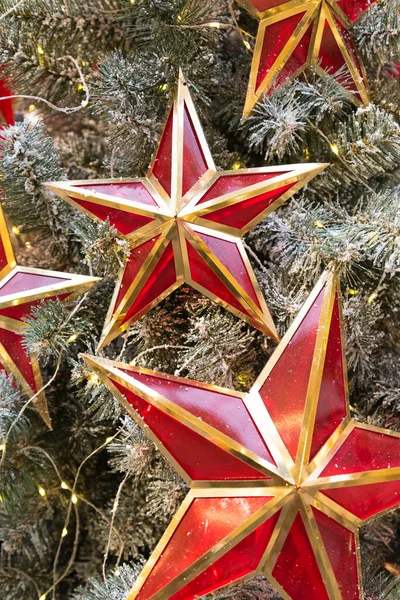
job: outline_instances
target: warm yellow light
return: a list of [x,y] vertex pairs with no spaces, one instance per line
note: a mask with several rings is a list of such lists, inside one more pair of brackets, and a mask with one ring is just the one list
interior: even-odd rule
[[304,155],[307,161],[308,159],[309,161],[310,156],[310,153],[308,148],[305,148],[304,151]]
[[348,289],[347,291],[349,295],[357,295],[359,292],[359,290],[355,289]]
[[244,40],[243,43],[245,47],[249,50],[251,50],[251,46],[249,42],[246,40]]
[[40,596],[39,600],[46,600],[46,594],[44,594]]
[[30,104],[28,108],[29,113],[30,112],[33,112],[36,108],[35,104]]
[[316,221],[315,222],[315,228],[321,230],[321,229],[325,229],[325,227],[323,223],[319,220],[318,220]]
[[120,569],[117,567],[114,572],[115,575],[118,576],[120,575]]
[[68,485],[64,482],[61,482],[61,488],[65,490],[68,490],[69,489]]
[[65,528],[63,528],[62,535],[62,537],[64,537],[68,534],[68,530]]
[[85,89],[85,85],[84,87],[83,83],[79,83],[77,86],[77,90],[80,91],[84,90]]
[[87,65],[86,61],[82,60],[81,63],[83,67],[87,66]]
[[0,444],[0,450],[1,452],[4,451],[5,448],[5,444]]
[[77,504],[78,500],[77,496],[74,493],[71,498],[73,504]]
[[26,242],[25,243],[26,248],[31,248],[31,242],[28,241]]
[[334,154],[339,155],[339,149],[337,145],[338,144],[331,144],[331,150]]
[[82,107],[86,107],[88,104],[89,103],[87,99],[83,100],[81,103]]
[[37,46],[37,50],[38,54],[43,55],[44,53],[44,51],[42,47],[40,47],[42,46],[38,44]]
[[107,438],[105,443],[108,444],[113,441],[113,437],[109,437]]
[[208,26],[212,28],[216,28],[219,29],[220,27],[220,23],[218,22],[211,22],[207,24],[209,25]]
[[72,342],[76,341],[76,340],[78,336],[77,334],[72,334],[67,340],[68,343],[72,343]]
[[14,226],[12,227],[12,231],[15,235],[19,235],[20,233],[20,228],[16,226]]
[[241,167],[241,163],[238,161],[236,162],[232,165],[232,169],[235,170],[239,170]]
[[166,91],[168,88],[168,84],[166,83],[162,84],[158,87],[159,91]]
[[41,485],[38,489],[38,491],[40,495],[40,496],[44,497],[46,496],[46,492],[45,490]]
[[378,294],[376,291],[372,293],[368,298],[368,302],[369,304],[371,303],[377,298]]

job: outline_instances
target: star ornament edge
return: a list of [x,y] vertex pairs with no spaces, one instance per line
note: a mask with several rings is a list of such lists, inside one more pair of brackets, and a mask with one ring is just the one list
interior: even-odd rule
[[[285,81],[293,79],[312,66],[319,75],[330,72],[318,64],[319,60],[324,26],[327,23],[338,48],[356,89],[352,90],[345,88],[350,101],[357,106],[366,105],[370,103],[367,77],[361,58],[349,39],[344,39],[348,29],[354,21],[347,16],[335,0],[289,0],[265,10],[258,10],[252,5],[251,0],[236,0],[238,5],[259,21],[249,80],[243,113],[243,118],[247,120],[256,104],[264,94],[269,94],[273,91],[276,78],[290,60],[297,47],[306,36],[308,29],[312,29],[307,56],[302,65],[290,74]],[[266,33],[269,27],[301,13],[304,13],[296,28],[283,46],[260,83],[258,81],[261,59]],[[275,88],[279,88],[285,83],[281,81]],[[344,27],[345,33],[341,33],[340,27]]]
[[26,275],[65,280],[51,284],[45,284],[6,294],[0,295],[0,370],[10,373],[19,384],[24,394],[30,399],[36,394],[33,404],[47,426],[51,429],[51,419],[44,390],[38,393],[44,386],[39,364],[34,355],[25,355],[32,368],[32,375],[35,385],[35,390],[22,372],[1,339],[1,330],[7,331],[12,334],[20,335],[25,325],[21,319],[1,314],[2,310],[23,305],[23,304],[51,298],[56,298],[61,295],[68,294],[61,302],[69,303],[91,288],[100,278],[50,270],[22,266],[17,264],[2,207],[0,205],[0,249],[4,265],[0,265],[0,291],[16,276]]
[[[325,163],[305,163],[225,171],[218,171],[214,164],[186,82],[181,73],[175,98],[168,110],[163,131],[146,177],[103,179],[45,183],[46,187],[92,219],[106,221],[105,214],[123,213],[129,218],[141,218],[143,224],[126,233],[118,232],[131,243],[131,252],[135,253],[155,237],[160,236],[140,269],[135,275],[122,299],[119,293],[127,266],[120,272],[98,349],[104,347],[181,285],[186,283],[240,318],[271,337],[278,339],[276,330],[241,239],[243,235],[288,199],[329,165]],[[157,268],[157,262],[164,259],[168,246],[173,247],[175,279],[144,305],[140,304],[147,280]],[[243,261],[249,289],[245,289],[221,258],[209,246],[206,235],[216,238],[225,248],[225,255],[230,244],[236,244],[236,259]],[[151,199],[153,205],[104,192],[104,186],[136,186]],[[193,276],[193,258],[188,255],[194,249],[215,279],[216,286]],[[205,163],[198,170],[198,178],[185,187],[185,158]],[[261,208],[246,220],[244,204],[275,193],[276,197],[270,202],[266,198]],[[243,221],[236,225],[231,213],[226,220],[217,216],[235,206]],[[165,158],[170,161],[170,189],[166,190],[166,175],[162,171]],[[239,177],[252,182],[230,189],[229,183]],[[187,150],[185,134],[191,134],[192,153]],[[222,190],[213,197],[213,188],[220,185]],[[84,188],[100,186],[101,191]],[[169,144],[170,153],[163,150]],[[140,309],[135,312],[134,307],[139,305]],[[210,198],[203,202],[207,193]]]
[[[354,552],[348,558],[358,579],[352,581],[361,598],[361,576],[358,528],[365,523],[395,509],[400,501],[376,510],[374,514],[355,514],[356,510],[347,508],[323,492],[341,494],[347,490],[361,492],[359,487],[400,481],[400,467],[371,467],[364,472],[355,461],[353,471],[324,475],[325,470],[334,468],[334,460],[340,463],[349,451],[346,445],[356,436],[383,436],[400,447],[400,433],[354,422],[350,417],[343,344],[341,350],[343,365],[343,385],[346,393],[345,410],[339,423],[315,454],[310,455],[311,440],[316,428],[318,407],[325,364],[330,362],[328,342],[334,317],[334,302],[338,302],[340,319],[340,291],[334,273],[325,272],[252,388],[247,394],[86,355],[82,357],[154,442],[161,452],[190,486],[190,490],[128,596],[128,600],[157,600],[193,598],[192,592],[180,596],[179,592],[237,547],[262,524],[277,518],[273,531],[257,564],[245,577],[262,572],[286,599],[301,600],[304,596],[290,595],[276,572],[281,553],[288,552],[287,541],[299,518],[312,552],[312,557],[319,571],[326,599],[342,600],[337,572],[333,566],[331,550],[322,532],[320,519],[326,519],[348,537]],[[236,498],[271,497],[216,545],[206,551],[170,581],[166,578],[163,585],[153,593],[140,595],[152,574],[196,498],[212,498],[217,505],[224,498]],[[315,342],[296,456],[292,457],[266,407],[262,408],[262,388],[297,334],[305,325],[307,316],[315,307],[322,290],[323,296]],[[153,408],[175,419],[236,458],[253,467],[258,463],[259,479],[234,479],[194,480],[165,446],[165,435],[162,440],[153,433],[145,417]],[[269,464],[246,447],[216,428],[172,400],[171,394],[157,390],[158,383],[149,384],[147,378],[160,378],[166,385],[178,383],[192,395],[197,389],[225,395],[242,401],[268,447],[274,462]],[[124,390],[147,402],[146,413],[138,412],[124,395]],[[243,577],[234,576],[229,583],[237,583]],[[310,600],[322,600],[316,591]],[[210,590],[220,589],[221,583]]]

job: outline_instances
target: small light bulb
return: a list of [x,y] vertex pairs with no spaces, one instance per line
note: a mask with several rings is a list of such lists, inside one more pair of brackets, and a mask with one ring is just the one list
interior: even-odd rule
[[339,155],[339,149],[337,145],[338,144],[331,144],[331,150],[334,154]]
[[46,492],[44,488],[41,486],[39,486],[38,491],[40,495],[40,496],[44,497],[46,496]]
[[368,298],[368,304],[372,303],[376,298],[377,298],[378,294],[376,291],[372,293]]
[[89,103],[87,99],[86,99],[81,102],[81,106],[84,107],[88,106]]
[[246,40],[244,40],[243,43],[245,47],[249,50],[251,50],[251,46],[249,42]]
[[72,342],[76,341],[76,340],[78,336],[77,334],[72,334],[67,340],[68,343],[72,343]]
[[20,233],[20,228],[16,226],[14,226],[12,227],[12,231],[15,235],[19,235]]
[[318,220],[316,221],[315,222],[315,228],[321,230],[321,229],[325,229],[325,227],[323,223],[321,222],[323,221]]
[[80,91],[84,90],[85,88],[83,84],[84,83],[79,83],[77,86],[77,90]]
[[232,165],[232,169],[235,170],[239,170],[241,167],[241,163],[238,161],[236,162]]
[[74,493],[71,498],[71,500],[73,504],[77,504],[78,500],[77,496]]
[[0,451],[3,452],[5,448],[5,444],[0,444]]
[[63,528],[62,535],[62,537],[64,537],[68,534],[68,530],[65,528]]
[[62,483],[61,481],[61,488],[65,490],[68,490],[69,488],[67,484],[63,481]]
[[36,108],[35,104],[30,104],[28,108],[29,113],[30,112],[33,112]]
[[347,291],[349,295],[357,295],[359,292],[359,290],[355,289],[348,289]]
[[216,28],[219,29],[220,27],[220,23],[218,22],[211,22],[207,24],[209,25],[208,26],[212,28]]
[[114,438],[112,437],[108,437],[106,440],[106,444],[108,444],[112,442]]
[[31,242],[27,241],[26,243],[25,241],[25,247],[29,249],[30,247],[31,249]]
[[43,55],[44,53],[44,51],[42,47],[40,47],[42,46],[38,44],[37,46],[37,50],[38,54]]
[[117,577],[118,576],[120,575],[120,570],[117,566],[117,568],[115,568],[114,573]]
[[44,594],[40,596],[39,600],[46,600],[46,594]]
[[87,62],[83,60],[82,59],[81,63],[83,67],[87,66]]

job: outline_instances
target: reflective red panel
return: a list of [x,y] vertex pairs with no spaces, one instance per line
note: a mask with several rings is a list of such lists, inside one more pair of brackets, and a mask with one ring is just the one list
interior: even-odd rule
[[265,182],[275,177],[289,173],[287,172],[253,173],[241,173],[240,170],[238,174],[221,175],[216,180],[196,204],[201,204],[206,202],[237,191],[239,196],[246,188],[256,184]]
[[152,170],[152,173],[157,179],[169,196],[171,196],[172,167],[173,131],[173,108],[172,108],[168,117],[165,128],[163,132]]
[[286,0],[249,0],[249,2],[248,3],[252,5],[256,10],[260,11],[264,11],[269,9],[275,6],[283,4]]
[[98,193],[105,194],[114,198],[118,198],[135,202],[156,207],[158,206],[155,200],[143,183],[139,181],[129,182],[107,183],[100,184],[95,182],[76,186],[77,188]]
[[366,10],[372,5],[374,4],[374,1],[368,0],[338,0],[337,3],[338,5],[348,17],[353,23],[365,10]]
[[252,198],[216,210],[210,209],[209,213],[201,216],[202,218],[238,229],[244,228],[254,219],[263,213],[267,209],[287,191],[295,184],[292,183],[271,191],[255,196]]
[[152,217],[135,214],[122,209],[121,210],[116,208],[94,203],[89,200],[82,200],[71,196],[75,203],[85,209],[91,214],[103,221],[109,220],[110,224],[115,227],[118,231],[124,235],[128,235],[151,222],[154,222],[155,226],[157,221]]
[[214,236],[205,234],[194,228],[195,232],[202,240],[216,257],[220,260],[227,270],[243,289],[260,310],[261,308],[254,286],[246,266],[240,252],[240,241],[236,242],[227,240]]
[[174,595],[170,596],[170,600],[191,600],[212,592],[225,585],[227,585],[253,572],[257,567],[267,546],[276,525],[280,512],[280,510],[225,554],[191,582]]
[[190,271],[193,282],[198,284],[220,299],[238,310],[242,313],[253,318],[244,308],[234,295],[224,284],[221,280],[206,263],[202,257],[193,247],[186,239]]
[[150,387],[152,391],[159,393],[188,411],[195,416],[241,444],[261,457],[275,464],[273,459],[241,398],[208,389],[200,383],[194,384],[182,378],[177,381],[164,377],[127,370],[127,374],[134,379]]
[[129,288],[131,286],[143,264],[147,258],[157,242],[160,238],[160,234],[143,243],[131,250],[128,261],[127,261],[122,278],[119,285],[119,291],[115,303],[115,307],[118,308]]
[[328,516],[312,507],[312,510],[316,521],[337,582],[341,596],[341,600],[360,600],[360,595],[355,537],[353,533]]
[[156,407],[152,405],[117,382],[113,381],[114,384],[125,397],[130,404],[142,418],[145,423],[160,441],[166,449],[181,466],[192,480],[222,480],[261,479],[266,478],[258,470],[254,469],[229,453]]
[[391,435],[363,429],[356,427],[350,434],[326,467],[321,473],[321,477],[331,476],[349,473],[357,473],[374,470],[400,467],[400,438]]
[[[13,108],[13,99],[5,99],[0,101],[0,113],[2,114],[7,125],[14,125],[15,123]],[[12,95],[12,93],[8,87],[7,82],[4,77],[0,82],[0,97],[7,97]]]
[[358,517],[364,519],[378,515],[382,511],[396,507],[400,502],[400,481],[392,481],[392,482],[352,486],[326,490],[322,490],[322,493],[338,504]]
[[302,426],[309,379],[312,365],[315,345],[325,288],[323,288],[300,324],[260,390],[260,394],[285,444],[293,459],[296,457],[300,433]]
[[264,497],[232,498],[195,498],[172,536],[138,595],[136,600],[147,600],[182,573],[213,548],[219,542],[238,528],[272,498]]
[[184,112],[183,152],[182,163],[182,195],[184,195],[196,184],[198,180],[208,169],[207,163],[198,137],[188,110],[185,103]]
[[[256,84],[257,91],[270,71],[274,63],[294,33],[305,13],[301,12],[268,26],[264,31],[263,44],[261,52]],[[308,47],[301,53],[307,58]],[[299,66],[305,62],[303,61]]]
[[277,87],[285,82],[298,71],[305,66],[308,58],[313,29],[313,24],[311,24],[300,40],[296,47],[287,61],[277,74],[274,83],[270,89],[270,93]]
[[68,292],[63,294],[57,294],[47,298],[41,298],[37,300],[29,302],[25,302],[14,306],[14,305],[3,308],[0,309],[0,315],[1,315],[17,320],[21,320],[26,317],[31,313],[32,309],[38,306],[44,299],[54,301],[56,298],[62,301],[66,300],[71,293],[72,292]]
[[310,458],[311,461],[322,446],[323,446],[345,417],[347,413],[344,370],[343,363],[338,297],[336,295],[334,303],[327,347],[326,352],[324,369],[321,384],[319,399],[313,436]]
[[0,298],[9,295],[31,290],[33,292],[37,289],[62,283],[68,283],[68,276],[63,278],[43,275],[44,274],[36,274],[20,272],[16,272],[5,284],[0,287]]
[[299,512],[293,523],[273,570],[272,574],[292,600],[329,600],[324,583],[302,520]]
[[2,239],[0,238],[0,272],[2,271],[4,267],[6,267],[8,263],[6,254]]
[[137,318],[138,313],[139,313],[173,286],[176,284],[176,274],[172,242],[170,242],[157,262],[152,272],[147,278],[145,283],[138,295],[135,301],[129,309],[123,320],[124,323],[133,318]]
[[[12,358],[13,363],[15,364],[30,387],[36,392],[37,390],[34,374],[30,359],[27,355],[22,344],[23,339],[19,334],[0,328],[0,344],[8,355]],[[6,368],[3,362],[5,358],[1,356],[3,351],[0,347],[0,367]]]

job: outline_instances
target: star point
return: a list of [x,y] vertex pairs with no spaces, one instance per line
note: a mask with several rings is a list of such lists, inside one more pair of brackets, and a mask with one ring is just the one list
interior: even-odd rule
[[267,364],[248,393],[238,392],[88,355],[83,357],[188,484],[190,491],[128,596],[128,600],[191,600],[258,573],[263,573],[286,600],[358,600],[362,598],[358,529],[360,525],[400,505],[400,434],[353,421],[349,412],[339,284],[333,268],[322,276]]
[[322,171],[327,164],[302,164],[224,171],[217,171],[205,139],[188,87],[181,74],[175,100],[168,114],[161,139],[145,178],[57,182],[47,183],[47,187],[91,218],[109,222],[131,243],[131,251],[126,265],[119,276],[100,342],[101,349],[185,282],[270,337],[278,339],[278,335],[267,306],[248,258],[241,237]]
[[43,383],[38,363],[34,356],[28,356],[25,351],[21,334],[26,326],[23,320],[43,299],[59,299],[66,303],[71,301],[94,285],[100,279],[91,277],[40,269],[18,266],[16,262],[2,209],[0,208],[0,370],[4,369],[13,375],[14,379],[20,384],[23,391],[29,398],[37,395],[34,401],[34,405],[46,424],[51,428],[51,420],[44,391],[40,391]]

